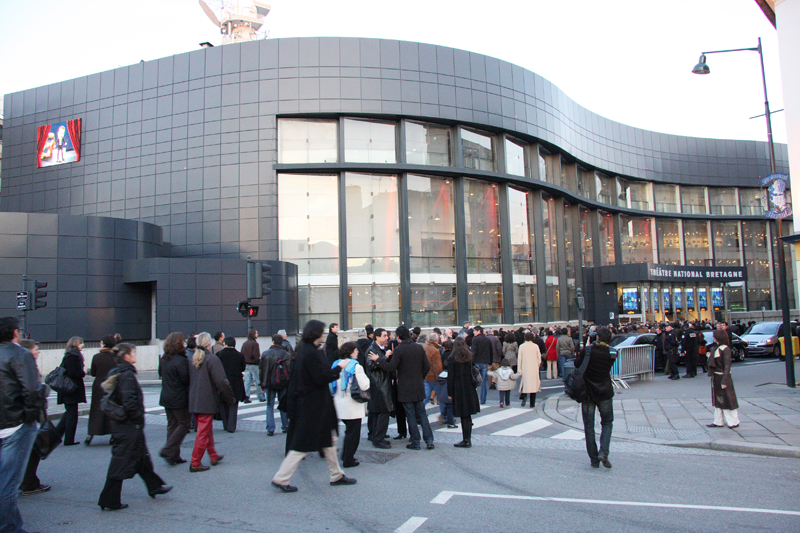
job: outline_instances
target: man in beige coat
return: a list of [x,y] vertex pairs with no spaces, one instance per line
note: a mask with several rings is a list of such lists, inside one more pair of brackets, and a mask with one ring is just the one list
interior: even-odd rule
[[533,342],[534,338],[533,333],[525,332],[525,342],[519,347],[518,360],[518,372],[521,376],[520,381],[520,398],[522,401],[521,406],[525,407],[526,399],[526,394],[530,394],[530,408],[535,407],[535,403],[536,393],[541,391],[540,369],[542,357],[539,347]]

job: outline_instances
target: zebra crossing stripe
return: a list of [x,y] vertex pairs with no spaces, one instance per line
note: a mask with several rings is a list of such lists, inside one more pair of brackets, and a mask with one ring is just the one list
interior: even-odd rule
[[538,418],[531,421],[516,425],[506,429],[492,433],[492,435],[503,436],[520,436],[531,433],[552,425],[552,423],[540,418]]
[[[529,412],[527,409],[512,408],[510,409],[497,412],[477,418],[473,418],[473,430],[490,424],[518,416]],[[449,433],[461,433],[461,428],[444,428],[437,430],[438,432]]]
[[569,440],[583,440],[585,437],[584,433],[573,429],[564,432],[557,435],[551,437],[552,439]]

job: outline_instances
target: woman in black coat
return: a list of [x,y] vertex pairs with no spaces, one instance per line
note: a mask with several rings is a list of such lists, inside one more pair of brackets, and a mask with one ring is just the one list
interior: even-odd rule
[[271,483],[285,492],[296,492],[298,488],[289,484],[291,477],[301,462],[309,452],[322,451],[328,463],[331,485],[346,485],[355,484],[356,480],[345,476],[338,462],[336,443],[338,432],[338,421],[334,404],[328,384],[338,378],[347,361],[342,359],[332,367],[324,353],[317,347],[323,343],[324,331],[324,323],[313,319],[305,325],[302,336],[302,343],[296,351],[296,359],[292,366],[287,396],[287,406],[290,422],[287,437],[287,448],[289,450]]
[[455,340],[452,352],[448,362],[447,392],[449,399],[453,405],[453,415],[461,418],[462,441],[453,445],[456,447],[471,448],[472,415],[480,412],[480,404],[476,389],[472,383],[472,374],[473,364],[472,355],[463,338],[459,337]]
[[113,335],[108,335],[101,338],[102,347],[98,353],[92,358],[90,369],[90,375],[95,378],[92,387],[92,393],[88,426],[88,435],[84,441],[87,446],[91,443],[93,436],[100,435],[107,435],[111,433],[111,428],[110,421],[103,413],[100,406],[104,393],[102,389],[102,384],[105,380],[110,372],[116,365],[112,352],[112,348],[116,343],[115,339]]
[[159,361],[158,373],[162,381],[162,385],[159,404],[164,407],[168,422],[166,443],[160,451],[160,455],[171,465],[181,464],[187,461],[180,456],[180,446],[189,430],[191,416],[188,409],[189,381],[189,365],[184,344],[185,339],[181,332],[173,332],[166,337],[163,348],[165,352]]
[[123,422],[112,421],[112,428],[114,443],[112,450],[112,458],[108,469],[106,482],[98,502],[101,509],[117,510],[127,508],[128,504],[122,504],[120,500],[123,480],[132,478],[135,474],[139,474],[145,483],[149,494],[153,498],[159,494],[165,494],[172,489],[172,485],[165,485],[162,479],[154,472],[152,462],[146,444],[144,432],[145,414],[142,390],[138,382],[134,365],[136,361],[136,348],[130,344],[120,343],[113,348],[114,357],[118,364],[109,374],[102,386],[105,391],[111,393],[111,400],[123,408],[126,418]]
[[78,417],[78,404],[86,402],[85,388],[83,379],[86,374],[84,368],[84,358],[82,354],[84,343],[82,337],[71,337],[66,346],[66,351],[60,366],[64,368],[67,376],[75,382],[77,389],[69,394],[57,393],[57,404],[65,406],[65,412],[57,426],[58,434],[64,437],[63,446],[68,446],[78,444],[75,439]]
[[246,368],[246,362],[243,354],[239,351],[235,349],[236,342],[234,337],[224,337],[224,348],[217,353],[225,372],[226,377],[230,384],[236,402],[230,405],[224,402],[220,402],[220,413],[224,430],[230,433],[235,432],[237,426],[238,410],[238,403],[250,398],[245,392],[243,373]]

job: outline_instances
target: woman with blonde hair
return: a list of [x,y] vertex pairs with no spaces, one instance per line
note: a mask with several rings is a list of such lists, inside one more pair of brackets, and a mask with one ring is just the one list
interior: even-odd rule
[[58,392],[57,397],[57,404],[65,406],[65,412],[57,426],[58,434],[64,437],[63,444],[69,446],[79,444],[75,440],[78,418],[78,403],[86,403],[85,387],[83,379],[86,374],[84,367],[84,357],[82,353],[84,346],[84,339],[76,336],[69,339],[66,345],[65,353],[60,366],[65,369],[67,377],[71,379],[77,386],[76,390],[69,394]]
[[188,366],[189,370],[189,395],[188,402],[189,410],[194,416],[196,420],[196,436],[190,464],[190,472],[208,471],[210,467],[202,464],[202,458],[208,450],[212,467],[218,465],[224,457],[216,452],[214,444],[213,431],[213,416],[219,409],[219,398],[221,394],[228,405],[233,405],[236,401],[221,362],[219,358],[211,352],[212,338],[208,332],[202,332],[197,336],[195,349]]

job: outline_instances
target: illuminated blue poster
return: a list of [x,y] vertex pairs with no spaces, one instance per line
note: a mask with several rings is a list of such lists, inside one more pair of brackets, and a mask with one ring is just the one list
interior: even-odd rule
[[634,288],[623,288],[623,311],[629,314],[636,313],[639,309],[639,294],[638,289]]
[[653,313],[654,312],[658,312],[660,307],[659,306],[659,290],[654,288],[652,294]]
[[708,309],[707,298],[707,288],[699,288],[698,291],[698,305],[701,311],[704,311]]
[[694,311],[694,289],[688,288],[686,290],[686,306],[688,311]]
[[672,306],[671,307],[670,297],[670,293],[669,289],[665,288],[663,292],[664,312],[671,312]]
[[719,310],[723,307],[724,303],[722,288],[712,288],[712,304],[715,311]]
[[678,288],[677,288],[672,292],[674,292],[674,296],[675,310],[679,312],[682,310],[682,290]]
[[649,300],[649,289],[645,287],[643,289],[642,299],[644,310],[646,314],[649,310],[650,301]]

